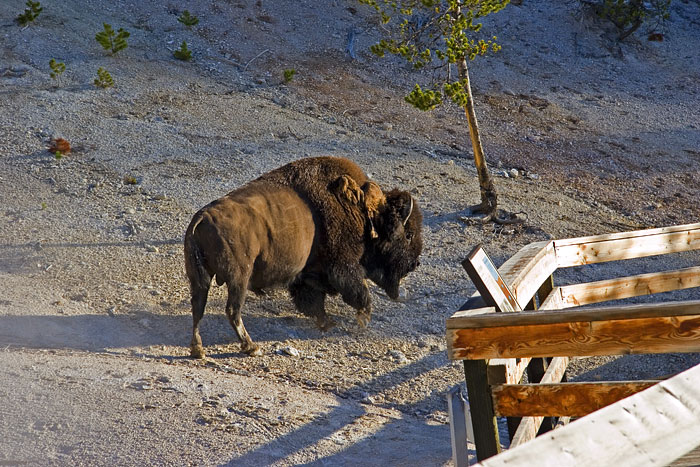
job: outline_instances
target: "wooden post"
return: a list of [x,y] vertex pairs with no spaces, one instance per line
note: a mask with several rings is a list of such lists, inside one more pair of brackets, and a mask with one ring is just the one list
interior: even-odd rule
[[485,360],[464,360],[465,377],[474,433],[474,441],[478,460],[481,461],[487,458],[498,454],[501,450],[497,421],[493,408],[493,403],[487,379],[487,365]]
[[457,467],[467,467],[469,464],[468,445],[468,441],[473,441],[474,436],[469,407],[462,395],[461,390],[461,385],[457,385],[448,392],[447,397],[451,439],[453,463]]

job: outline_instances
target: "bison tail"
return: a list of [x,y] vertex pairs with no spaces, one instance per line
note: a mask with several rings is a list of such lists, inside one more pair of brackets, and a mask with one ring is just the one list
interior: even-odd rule
[[211,283],[212,277],[206,266],[206,259],[199,244],[195,231],[202,219],[198,216],[190,225],[186,233],[185,240],[185,262],[186,270],[192,290],[200,289],[208,289]]

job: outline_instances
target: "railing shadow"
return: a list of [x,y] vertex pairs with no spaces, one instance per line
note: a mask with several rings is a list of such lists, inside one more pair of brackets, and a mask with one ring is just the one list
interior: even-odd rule
[[[430,424],[412,415],[420,406],[423,401],[390,406],[403,412],[403,417],[389,419],[379,430],[354,442],[347,442],[348,446],[328,456],[298,465],[318,466],[331,465],[380,465],[384,466],[415,465],[444,465],[451,457],[449,426]],[[227,466],[256,465],[268,465],[290,457],[333,435],[368,413],[366,406],[351,396],[360,389],[354,386],[337,394],[340,405],[324,415],[322,420],[308,423],[297,429],[229,461]],[[435,352],[393,371],[363,382],[363,386],[380,386],[385,391],[427,371],[441,367],[447,362],[443,352]],[[391,446],[387,446],[387,440],[391,440]],[[424,446],[420,450],[415,446]]]

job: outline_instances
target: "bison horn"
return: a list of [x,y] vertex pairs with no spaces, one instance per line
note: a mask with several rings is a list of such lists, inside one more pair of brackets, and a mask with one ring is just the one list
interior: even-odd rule
[[403,225],[405,227],[412,213],[413,207],[413,200],[411,196],[410,201],[410,205],[408,214],[404,220]]

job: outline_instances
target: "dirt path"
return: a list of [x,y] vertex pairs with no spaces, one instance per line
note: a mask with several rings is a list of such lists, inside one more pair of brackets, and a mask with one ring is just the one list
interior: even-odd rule
[[[175,20],[184,8],[175,1],[155,6],[118,0],[107,6],[74,0],[46,4],[36,23],[21,31],[13,22],[25,2],[12,0],[0,13],[0,285],[0,462],[5,465],[442,465],[451,463],[445,392],[463,379],[460,364],[446,360],[443,323],[474,290],[459,262],[479,242],[498,264],[529,242],[699,221],[700,187],[700,39],[697,35],[698,2],[672,2],[672,29],[662,44],[635,39],[618,46],[589,14],[571,14],[557,2],[542,0],[509,7],[494,20],[503,32],[503,54],[475,65],[473,75],[483,136],[504,209],[527,214],[526,226],[506,229],[464,223],[465,208],[478,200],[478,186],[461,114],[453,108],[425,114],[408,107],[401,98],[415,76],[372,58],[366,51],[373,38],[361,8],[347,2],[279,1],[188,2],[187,7],[201,22],[190,31]],[[268,297],[249,295],[243,317],[250,334],[266,348],[262,358],[244,358],[223,313],[223,290],[214,290],[201,329],[209,360],[187,359],[191,324],[181,245],[185,228],[196,209],[260,174],[299,157],[329,154],[351,157],[385,188],[410,189],[423,208],[425,246],[420,269],[406,278],[404,300],[395,303],[373,288],[374,318],[368,329],[358,329],[352,311],[336,299],[329,304],[340,325],[324,335],[295,311],[285,291],[272,291]],[[663,357],[576,361],[575,373],[591,379],[617,373],[648,378],[700,364],[697,354]],[[557,280],[574,281],[698,265],[698,254],[654,259],[570,272]],[[104,22],[130,30],[129,47],[112,57],[93,40]],[[58,161],[46,149],[52,136],[68,139],[74,151]],[[105,67],[115,79],[116,87],[104,90],[91,85],[98,67]],[[51,57],[67,63],[59,88],[48,75]],[[193,53],[193,62],[176,61],[171,53],[185,39]],[[345,54],[348,29],[357,31],[355,61]],[[298,71],[291,83],[283,84],[282,69]],[[697,289],[667,299],[698,299]]]

